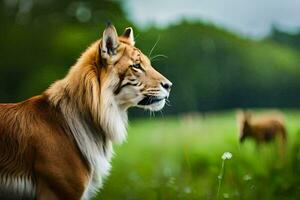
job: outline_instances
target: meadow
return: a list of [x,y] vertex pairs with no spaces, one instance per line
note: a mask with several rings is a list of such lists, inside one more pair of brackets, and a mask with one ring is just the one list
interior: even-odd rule
[[[220,112],[216,113],[183,115],[176,117],[165,117],[161,116],[138,120],[131,121],[128,133],[129,133],[127,142],[119,146],[115,146],[116,155],[113,157],[111,174],[105,181],[104,187],[99,195],[95,199],[153,200],[196,199],[278,199],[282,200],[287,199],[291,200],[300,198],[300,121],[300,112],[287,110],[284,111],[288,132],[288,144],[286,153],[284,158],[280,157],[275,144],[262,145],[258,150],[253,141],[247,141],[240,146],[238,139],[238,131],[235,111]],[[220,178],[223,152],[228,152],[232,153],[232,158],[224,161],[224,175]]]

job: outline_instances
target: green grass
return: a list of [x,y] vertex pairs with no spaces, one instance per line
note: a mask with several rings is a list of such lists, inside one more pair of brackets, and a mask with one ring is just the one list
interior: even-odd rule
[[233,157],[225,162],[224,175],[220,191],[219,199],[297,199],[300,195],[300,133],[300,112],[285,111],[288,133],[288,150],[284,159],[280,158],[275,145],[264,145],[258,150],[252,141],[248,141],[242,145],[239,145],[235,112],[213,113],[203,116],[199,115],[168,118],[154,118],[134,121],[130,123],[128,139],[126,143],[115,147],[116,153],[113,159],[111,174],[105,181],[104,187],[95,199],[149,200],[182,199],[217,199],[218,181],[222,161],[221,157],[224,152],[228,151],[232,153]]

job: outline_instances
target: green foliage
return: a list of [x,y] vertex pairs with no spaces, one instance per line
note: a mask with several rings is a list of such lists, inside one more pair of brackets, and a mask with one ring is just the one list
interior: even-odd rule
[[80,55],[91,43],[102,37],[102,33],[105,23],[108,19],[112,20],[117,27],[124,28],[133,24],[127,19],[123,10],[118,1],[100,0],[74,1],[69,0],[59,1],[33,1],[30,0],[26,1],[0,1],[0,19],[1,23],[0,42],[0,101],[20,101],[40,93],[48,87],[51,83],[57,79],[62,78]]
[[287,33],[279,29],[275,26],[274,26],[270,35],[265,39],[268,40],[273,41],[286,46],[294,48],[298,50],[300,49],[300,33]]
[[239,107],[297,107],[300,99],[297,91],[300,87],[299,81],[300,76],[299,65],[300,61],[299,52],[285,46],[282,46],[277,43],[265,41],[252,41],[248,39],[242,39],[233,34],[209,25],[205,25],[198,22],[183,22],[164,29],[158,29],[154,28],[144,31],[136,43],[145,50],[150,49],[157,37],[161,38],[154,53],[167,55],[167,59],[162,58],[158,61],[154,61],[154,65],[168,77],[175,84],[171,93],[171,101],[172,107],[168,108],[168,112],[174,113],[198,110],[202,111],[224,109]]
[[[171,105],[165,109],[165,114],[174,114],[193,111],[206,111],[227,109],[237,107],[300,107],[300,70],[299,66],[300,60],[299,51],[291,45],[294,40],[297,44],[298,37],[274,31],[268,40],[257,41],[241,38],[234,34],[213,26],[196,21],[194,22],[183,21],[177,24],[164,28],[151,27],[146,30],[140,30],[135,27],[137,45],[148,55],[158,38],[161,38],[151,56],[153,65],[174,83],[171,95]],[[88,45],[100,38],[104,27],[104,22],[108,19],[112,20],[121,33],[126,26],[134,26],[127,18],[127,13],[123,10],[120,1],[97,0],[79,1],[1,1],[0,14],[2,29],[0,33],[0,102],[11,102],[20,101],[42,92],[54,81],[63,77]],[[132,111],[134,115],[141,114],[141,112]],[[155,55],[164,54],[167,58]]]
[[120,146],[116,146],[116,155],[113,159],[111,174],[105,182],[104,187],[96,199],[132,199],[141,199],[150,200],[161,199],[165,200],[170,199],[217,199],[218,177],[220,173],[223,152],[229,151],[233,155],[230,160],[226,160],[220,194],[220,199],[268,199],[272,200],[295,199],[300,195],[300,183],[299,172],[300,156],[299,145],[300,137],[299,126],[300,112],[286,111],[286,116],[288,135],[288,149],[284,158],[280,157],[276,144],[263,145],[259,150],[252,141],[247,141],[241,146],[238,142],[238,134],[234,112],[218,113],[211,113],[204,116],[195,114],[172,118],[153,120],[137,120],[132,123],[129,132],[128,142]]
[[[300,77],[299,34],[292,35],[276,30],[266,40],[258,41],[242,38],[234,34],[208,24],[183,21],[177,24],[164,28],[151,27],[146,30],[140,30],[126,18],[127,14],[122,8],[119,1],[99,0],[75,1],[68,0],[60,1],[27,0],[29,1],[0,1],[0,20],[1,24],[0,39],[0,102],[20,101],[42,92],[55,80],[63,77],[88,45],[101,37],[105,20],[111,19],[120,33],[126,26],[133,26],[136,34],[137,45],[148,55],[157,40],[160,39],[151,56],[153,65],[174,83],[171,95],[171,105],[164,110],[168,114],[174,114],[193,111],[203,111],[218,110],[239,107],[300,107]],[[130,129],[128,143],[117,148],[117,155],[113,160],[113,168],[102,192],[96,199],[189,199],[216,199],[221,161],[221,155],[226,151],[232,152],[233,158],[226,163],[220,195],[225,198],[238,199],[295,199],[300,196],[300,167],[300,135],[298,123],[300,118],[300,113],[289,111],[287,117],[289,135],[288,152],[284,162],[280,161],[273,146],[266,146],[258,151],[251,141],[242,146],[238,144],[235,117],[233,112],[217,114],[184,116],[157,120],[135,121]],[[157,54],[163,54],[168,57],[156,56]],[[134,111],[135,115],[142,113]]]

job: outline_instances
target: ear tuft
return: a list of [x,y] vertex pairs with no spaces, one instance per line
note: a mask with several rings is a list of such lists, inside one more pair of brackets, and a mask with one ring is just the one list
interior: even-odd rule
[[130,44],[130,45],[134,46],[135,45],[134,36],[133,29],[131,27],[127,27],[129,28],[126,28],[123,34],[123,37],[127,38]]
[[112,23],[108,21],[106,24],[106,28],[103,33],[102,42],[102,47],[101,49],[105,56],[106,55],[111,56],[116,54],[116,51],[119,44],[118,35],[116,30]]
[[127,27],[129,28],[126,28],[123,34],[124,37],[129,38],[131,35],[133,31],[131,27]]
[[109,20],[107,20],[106,23],[106,28],[112,26],[113,26],[112,22]]

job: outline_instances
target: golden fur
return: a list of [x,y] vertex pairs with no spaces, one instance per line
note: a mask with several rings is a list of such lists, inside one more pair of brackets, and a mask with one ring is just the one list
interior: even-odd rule
[[138,49],[134,45],[133,32],[131,28],[127,28],[122,36],[118,37],[116,30],[112,25],[108,25],[104,31],[102,39],[98,40],[86,50],[71,69],[65,78],[56,82],[42,94],[20,103],[12,104],[0,104],[0,199],[66,199],[70,200],[89,199],[96,193],[101,186],[103,177],[108,175],[110,167],[110,160],[113,153],[112,143],[121,143],[126,137],[127,115],[127,109],[131,107],[136,106],[152,110],[158,110],[163,107],[170,91],[171,83],[153,68],[148,58]]

